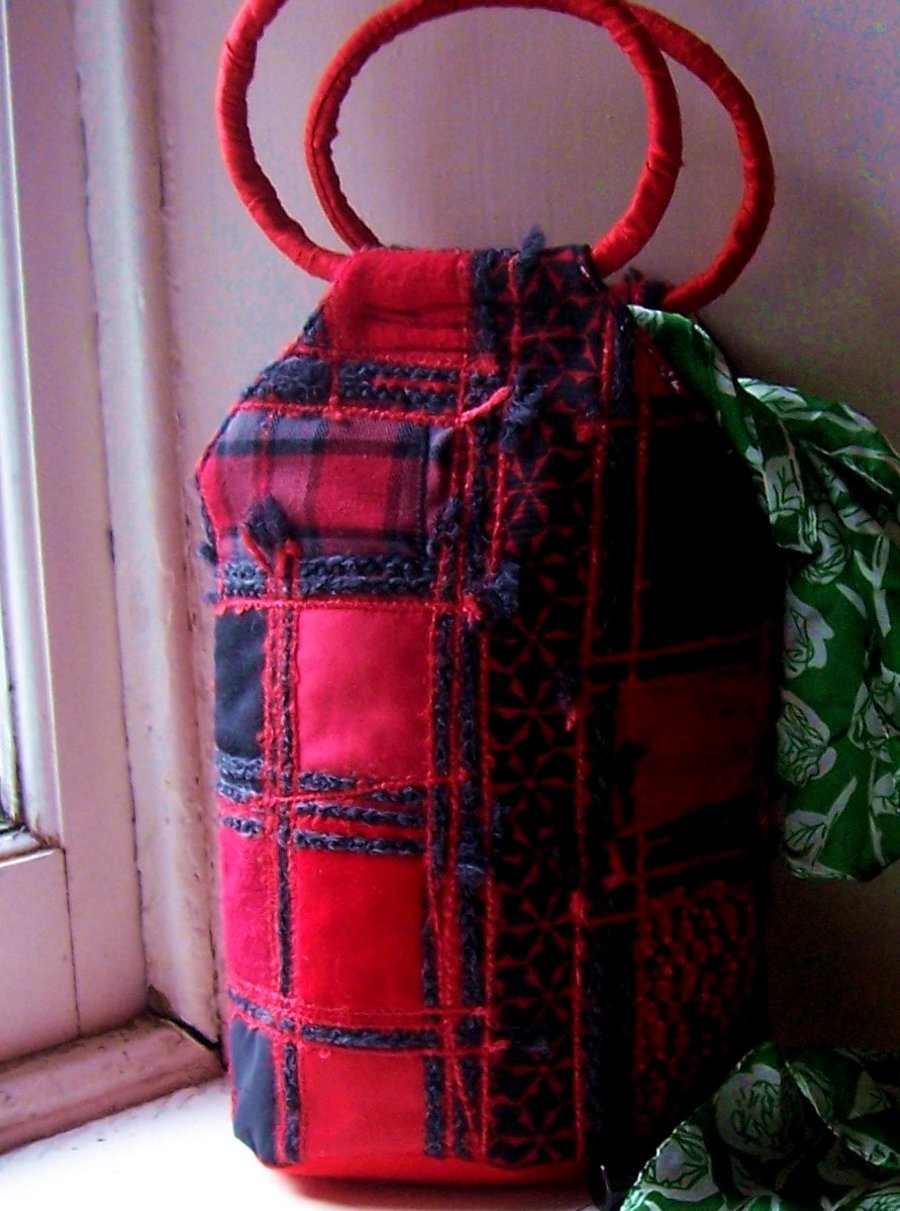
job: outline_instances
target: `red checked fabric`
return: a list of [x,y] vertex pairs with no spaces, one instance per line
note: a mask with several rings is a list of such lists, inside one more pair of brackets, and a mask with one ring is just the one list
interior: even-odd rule
[[222,884],[236,1132],[269,1164],[302,1174],[503,1182],[582,1177],[592,1155],[623,1188],[665,1133],[715,1087],[764,1030],[760,937],[766,894],[776,646],[782,603],[780,565],[746,470],[704,405],[690,396],[624,306],[653,296],[640,282],[609,290],[593,276],[588,248],[543,249],[533,240],[521,253],[365,251],[351,257],[301,335],[238,401],[198,468],[216,577],[217,730]]

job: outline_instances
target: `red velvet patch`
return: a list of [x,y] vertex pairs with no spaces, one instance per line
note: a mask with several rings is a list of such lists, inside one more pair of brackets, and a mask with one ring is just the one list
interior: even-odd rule
[[261,835],[249,836],[223,826],[219,831],[222,912],[226,966],[230,979],[268,988],[277,988],[277,932],[275,915],[277,906],[277,847],[274,839]]
[[430,615],[425,610],[388,609],[374,605],[366,610],[331,608],[308,609],[301,612],[298,666],[298,725],[302,768],[381,780],[394,779],[417,784],[428,779],[429,689],[428,663]]
[[353,1024],[361,1013],[360,1023],[385,1021],[384,1013],[418,1011],[423,1007],[422,972],[423,968],[424,874],[421,858],[307,850],[298,850],[292,857],[292,907],[296,962],[295,985],[297,997],[309,1010],[342,1009],[342,1021]]
[[407,1052],[383,1053],[309,1044],[303,1047],[301,1059],[301,1084],[306,1123],[303,1154],[312,1164],[319,1158],[334,1157],[340,1168],[366,1158],[392,1156],[398,1177],[402,1176],[404,1158],[417,1160],[423,1154],[424,1086],[423,1056]]
[[632,790],[636,813],[635,826],[640,832],[655,828],[704,806],[728,801],[758,790],[761,758],[769,733],[771,714],[771,685],[764,671],[751,668],[731,668],[664,677],[646,681],[627,681],[621,686],[618,744],[636,746],[637,758]]
[[378,356],[401,358],[409,354],[426,354],[429,367],[440,364],[441,354],[454,355],[457,361],[469,354],[469,333],[459,322],[469,306],[471,253],[454,251],[442,253],[373,249],[357,253],[340,272],[324,304],[326,324],[335,349],[341,352],[377,352]]

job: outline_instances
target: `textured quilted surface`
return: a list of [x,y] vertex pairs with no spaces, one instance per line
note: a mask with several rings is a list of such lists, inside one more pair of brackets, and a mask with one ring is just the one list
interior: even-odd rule
[[777,631],[782,607],[780,566],[745,468],[704,406],[688,394],[624,306],[647,296],[639,282],[611,293],[591,276],[585,249],[516,253],[363,252],[351,260],[298,340],[245,393],[206,452],[198,473],[217,581],[217,716],[223,901],[237,1133],[267,1162],[309,1173],[507,1181],[581,1174],[591,1153],[621,1186],[671,1126],[705,1097],[764,1029],[759,952],[766,888]]

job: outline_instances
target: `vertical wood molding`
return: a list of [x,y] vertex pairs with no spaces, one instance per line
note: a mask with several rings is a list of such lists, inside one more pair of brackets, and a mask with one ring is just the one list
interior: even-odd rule
[[[79,116],[72,7],[45,0],[3,4],[4,80],[2,227],[4,294],[0,308],[3,438],[0,460],[4,591],[19,759],[28,827],[61,847],[66,855],[2,869],[3,878],[29,887],[25,904],[66,906],[77,1019],[55,1038],[103,1030],[130,1019],[147,1002],[124,721],[97,361],[93,280],[84,210],[84,150]],[[37,1027],[44,1046],[55,1033],[48,1028],[56,1010],[38,990],[53,959],[13,927],[3,932],[0,960],[19,972],[20,996],[34,1014],[18,1043],[5,1022],[4,1054],[33,1044]],[[50,936],[54,954],[61,953],[58,913]]]
[[151,0],[75,0],[76,40],[88,163],[88,219],[97,298],[101,374],[130,767],[133,788],[148,978],[156,1003],[210,1039],[218,1035],[211,938],[207,840],[199,789],[199,753],[185,559],[184,512],[178,472],[177,429],[172,392],[155,53]]

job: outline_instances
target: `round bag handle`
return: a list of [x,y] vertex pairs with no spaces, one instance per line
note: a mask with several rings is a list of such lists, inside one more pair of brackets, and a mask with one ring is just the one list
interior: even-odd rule
[[[325,143],[320,150],[326,160],[336,133],[337,109],[368,54],[416,24],[455,12],[482,7],[536,8],[570,14],[604,27],[629,58],[641,76],[648,105],[649,151],[634,194],[625,214],[594,247],[593,254],[599,273],[610,274],[632,259],[657,228],[671,200],[681,164],[681,126],[678,99],[667,67],[649,32],[622,0],[403,0],[371,18],[348,40],[340,56],[339,74],[326,73],[330,87],[318,93],[312,111],[322,115]],[[220,142],[225,162],[238,194],[261,229],[287,257],[311,274],[331,281],[346,258],[345,254],[326,249],[313,242],[300,224],[286,213],[270,180],[257,162],[248,123],[247,94],[255,69],[258,44],[264,32],[287,0],[245,0],[227,35],[220,64],[216,103]],[[369,239],[362,243],[377,243],[365,227]],[[341,187],[331,169],[338,193]]]
[[[684,283],[669,290],[661,304],[667,309],[690,313],[698,310],[729,289],[754,255],[767,228],[774,203],[775,177],[771,154],[763,123],[750,93],[713,48],[690,31],[655,11],[633,3],[631,7],[659,48],[705,83],[730,115],[735,128],[742,157],[744,186],[742,201],[725,244],[708,267]],[[351,206],[344,193],[333,162],[333,145],[337,132],[340,108],[355,77],[371,56],[399,31],[392,23],[392,14],[398,14],[404,30],[431,18],[434,0],[406,0],[365,23],[345,44],[326,71],[313,100],[306,127],[306,157],[317,195],[335,231],[353,248],[377,245],[379,240]],[[603,242],[592,250],[600,275],[610,272],[603,259]]]

